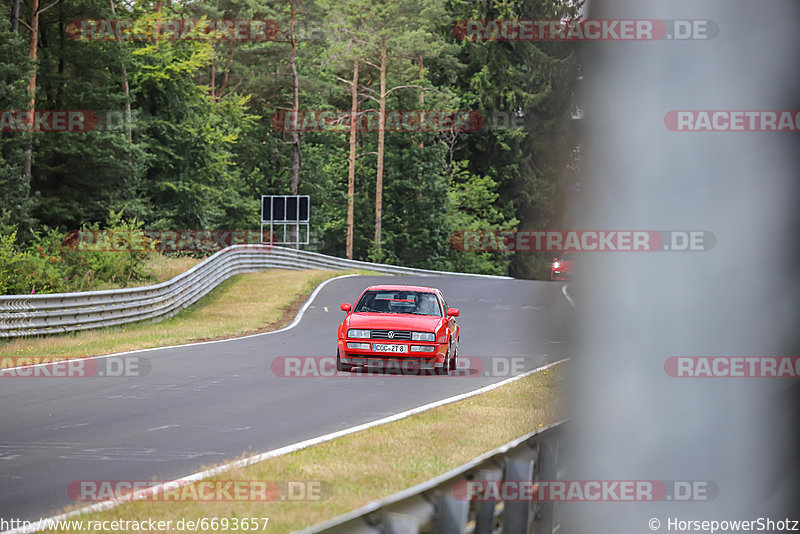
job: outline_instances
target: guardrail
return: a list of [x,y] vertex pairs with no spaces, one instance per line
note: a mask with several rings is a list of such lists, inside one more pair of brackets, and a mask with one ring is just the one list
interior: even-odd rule
[[490,501],[474,502],[455,496],[454,487],[467,481],[515,481],[556,480],[563,421],[543,429],[530,433],[440,476],[381,500],[374,501],[357,510],[301,531],[295,534],[376,534],[380,533],[413,534],[434,532],[440,534],[552,534],[559,526],[557,502],[496,502]]
[[134,288],[54,294],[0,296],[0,338],[62,333],[148,320],[160,320],[172,316],[201,298],[226,279],[237,274],[271,268],[294,269],[323,269],[340,270],[363,269],[385,274],[424,276],[445,274],[462,276],[487,277],[482,275],[418,269],[350,260],[296,249],[264,245],[234,245],[218,252],[194,267],[170,280],[159,284]]

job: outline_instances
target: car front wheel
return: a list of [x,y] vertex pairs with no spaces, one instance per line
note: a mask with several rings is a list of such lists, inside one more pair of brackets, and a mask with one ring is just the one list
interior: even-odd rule
[[450,372],[451,366],[450,350],[448,347],[448,351],[446,355],[445,360],[441,366],[436,368],[436,373],[439,375],[446,375]]
[[453,357],[450,360],[449,365],[449,369],[452,370],[456,370],[457,365],[458,349],[458,343],[453,353]]
[[352,366],[341,362],[340,354],[337,347],[336,362],[337,371],[343,372],[342,371],[348,372],[352,370]]

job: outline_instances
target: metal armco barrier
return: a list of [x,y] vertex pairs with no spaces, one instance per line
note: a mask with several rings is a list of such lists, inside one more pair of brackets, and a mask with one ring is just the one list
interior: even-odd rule
[[362,269],[385,274],[426,276],[442,274],[479,277],[504,278],[464,273],[453,273],[410,268],[351,260],[288,248],[262,245],[235,245],[220,251],[189,270],[168,281],[155,285],[134,288],[54,294],[0,296],[0,338],[53,334],[110,326],[146,320],[161,320],[171,316],[200,299],[223,281],[234,275],[271,268],[292,269],[319,269],[342,270]]
[[547,428],[530,433],[440,476],[381,500],[374,501],[357,510],[301,531],[294,534],[421,534],[426,533],[449,534],[552,534],[558,526],[556,503],[527,501],[513,502],[472,502],[455,496],[454,488],[460,483],[472,480],[506,480],[513,481],[536,480],[556,480],[558,453],[564,420]]

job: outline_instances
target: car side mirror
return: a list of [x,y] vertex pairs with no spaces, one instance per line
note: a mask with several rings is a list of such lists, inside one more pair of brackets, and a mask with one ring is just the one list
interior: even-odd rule
[[456,317],[460,315],[460,310],[456,308],[448,308],[447,312],[447,316],[452,317]]
[[348,312],[348,314],[351,310],[351,305],[348,303],[343,303],[340,305],[340,309],[345,312]]

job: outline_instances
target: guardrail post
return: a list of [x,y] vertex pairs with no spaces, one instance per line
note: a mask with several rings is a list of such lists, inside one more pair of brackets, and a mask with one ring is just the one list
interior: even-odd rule
[[439,495],[437,503],[437,510],[436,527],[435,532],[438,534],[463,534],[468,519],[469,501],[467,500],[445,495]]
[[384,512],[382,515],[382,524],[386,527],[385,532],[387,534],[419,534],[419,526],[418,519],[404,514],[389,512]]
[[[523,534],[528,533],[531,503],[526,501],[519,502],[504,502],[502,534]],[[533,481],[533,460],[513,460],[507,457],[505,465],[505,473],[504,480],[517,482],[522,481]]]
[[[495,513],[496,503],[493,501],[485,501],[478,503],[476,515],[476,525],[474,534],[492,534],[494,531]],[[498,469],[486,469],[477,472],[476,480],[485,481],[497,481],[502,480],[502,470]]]
[[[538,479],[548,481],[557,480],[558,451],[558,439],[550,439],[542,442],[539,446],[539,454]],[[534,532],[537,534],[552,534],[554,525],[554,502],[537,502],[536,507]]]

